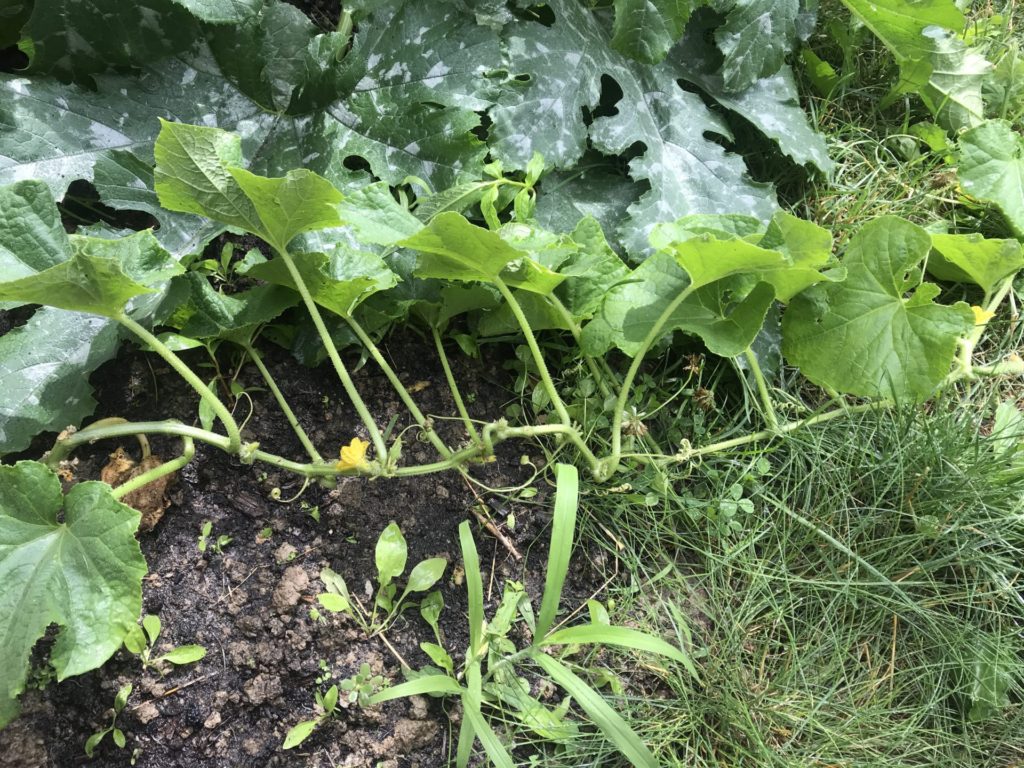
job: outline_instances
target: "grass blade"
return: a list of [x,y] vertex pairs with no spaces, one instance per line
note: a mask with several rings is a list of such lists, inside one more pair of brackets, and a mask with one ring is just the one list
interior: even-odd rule
[[464,691],[454,680],[446,675],[429,675],[390,687],[377,693],[370,697],[369,704],[374,705],[391,700],[415,695],[428,694],[460,694]]
[[658,637],[628,627],[591,624],[585,624],[556,631],[541,642],[542,646],[565,644],[600,644],[611,645],[660,655],[682,664],[693,677],[697,679],[697,672],[691,660],[684,652]]
[[537,654],[535,660],[542,667],[549,677],[568,692],[608,739],[632,765],[638,768],[660,768],[655,758],[640,738],[621,717],[604,700],[593,688],[558,661],[545,654]]
[[497,735],[486,722],[479,708],[479,702],[473,703],[468,695],[463,695],[463,715],[470,722],[493,765],[497,768],[514,768],[515,764],[511,756],[502,743]]
[[476,737],[475,731],[469,718],[464,716],[460,725],[458,743],[456,757],[456,768],[467,768],[470,759],[472,755],[472,747]]
[[468,520],[464,521],[459,528],[460,541],[463,557],[468,598],[469,629],[470,639],[470,659],[475,658],[481,646],[484,623],[484,614],[482,580],[479,558]]
[[551,627],[556,616],[572,552],[579,492],[579,479],[576,467],[559,463],[556,467],[556,495],[545,586],[535,634],[535,638],[543,638]]

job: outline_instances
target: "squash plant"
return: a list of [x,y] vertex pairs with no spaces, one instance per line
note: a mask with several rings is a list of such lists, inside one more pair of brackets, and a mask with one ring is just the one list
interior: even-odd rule
[[[116,499],[191,460],[195,441],[330,484],[340,475],[403,476],[455,469],[490,459],[501,440],[554,438],[600,483],[632,462],[682,463],[880,405],[924,401],[942,387],[974,376],[1024,373],[1019,356],[977,363],[974,350],[1024,262],[1018,241],[930,233],[905,220],[884,217],[863,227],[836,259],[830,233],[779,211],[771,184],[752,179],[742,156],[771,149],[791,165],[827,173],[831,161],[799,104],[785,53],[814,26],[805,4],[736,0],[671,4],[614,2],[349,2],[334,28],[320,30],[293,7],[277,0],[149,0],[142,14],[113,1],[37,0],[10,13],[0,44],[19,43],[30,59],[26,71],[0,75],[0,308],[42,304],[25,324],[0,339],[0,454],[24,450],[35,435],[83,423],[95,406],[86,377],[128,338],[159,355],[197,392],[200,426],[168,421],[97,424],[63,434],[45,460],[0,467],[0,726],[15,714],[33,644],[51,622],[62,626],[51,660],[60,678],[99,666],[116,650],[138,617],[144,564],[132,536],[138,518]],[[960,137],[962,184],[973,196],[994,202],[1020,236],[1020,139],[1004,121],[981,122],[976,110],[977,63],[945,33],[921,37],[933,24],[958,32],[964,18],[951,2],[844,2],[895,53],[903,75],[894,93],[915,89],[945,126],[970,129]],[[652,352],[667,349],[678,331],[748,372],[764,429],[702,445],[659,445],[627,458],[625,434],[642,426],[631,406],[633,386]],[[314,445],[261,358],[261,331],[292,307],[301,307],[322,352],[361,420],[342,448]],[[522,342],[536,380],[543,424],[475,421],[447,358],[445,336],[457,317],[481,336],[510,335]],[[276,456],[245,440],[228,406],[174,351],[179,345],[237,345],[257,367],[304,448],[305,460]],[[183,455],[115,489],[85,482],[63,497],[53,469],[83,442],[134,433],[180,436]],[[468,440],[448,445],[374,342],[388,326],[409,322],[428,328]],[[437,458],[420,466],[404,461],[401,436],[388,440],[359,393],[339,349],[341,337],[356,342],[384,373]],[[66,235],[57,205],[76,179],[91,181],[105,206],[150,214],[160,227],[128,234],[100,225]],[[235,295],[222,294],[191,261],[213,237],[224,231],[252,233],[266,244],[239,267],[256,285]],[[592,422],[562,396],[539,338],[542,333],[562,334],[604,398],[603,419]],[[792,365],[833,397],[830,408],[781,420],[762,351],[774,341]],[[943,302],[937,281],[971,284],[982,295],[978,306]],[[641,4],[652,24],[630,24]],[[779,328],[769,317],[784,306]]]
[[[185,272],[147,230],[118,238],[54,234],[55,205],[37,182],[22,182],[0,190],[0,199],[34,210],[35,216],[6,216],[7,229],[17,240],[22,273],[0,281],[0,301],[37,304],[111,320],[167,362],[193,388],[222,431],[171,421],[101,423],[59,438],[45,462],[54,469],[75,447],[91,440],[133,434],[177,435],[185,442],[183,457],[134,478],[129,491],[188,462],[193,440],[208,443],[249,463],[258,461],[330,483],[340,475],[405,476],[454,469],[491,458],[501,440],[551,436],[569,445],[596,481],[609,481],[622,466],[624,423],[633,383],[649,351],[677,331],[698,337],[710,353],[738,360],[752,372],[764,419],[764,430],[706,445],[688,444],[637,458],[649,462],[685,462],[885,403],[922,401],[950,382],[979,375],[1024,372],[1020,357],[977,365],[972,354],[987,321],[1005,299],[1024,260],[1019,242],[987,240],[973,235],[932,235],[908,221],[884,216],[853,235],[843,259],[834,262],[829,232],[781,212],[767,224],[746,216],[690,216],[652,229],[651,256],[632,269],[609,246],[594,223],[584,219],[569,236],[552,233],[532,220],[532,186],[524,181],[508,224],[492,214],[490,226],[475,225],[458,210],[465,198],[421,211],[374,185],[346,196],[322,176],[301,168],[281,177],[263,177],[245,169],[239,137],[218,129],[165,122],[156,144],[155,188],[163,205],[262,238],[271,258],[252,253],[244,272],[261,284],[231,298],[214,293],[205,278]],[[321,459],[264,366],[259,366],[309,453],[308,462],[270,454],[242,438],[233,414],[217,395],[155,332],[153,325],[171,323],[180,337],[239,344],[257,363],[255,330],[292,304],[301,304],[311,319],[342,389],[353,403],[369,441],[354,437],[337,461]],[[374,342],[359,311],[373,297],[394,316],[406,315],[430,326],[437,339],[453,315],[487,308],[493,319],[506,315],[527,348],[551,411],[543,423],[473,422],[452,376],[448,378],[470,440],[464,445],[447,445]],[[361,396],[325,321],[327,314],[342,320],[392,384],[421,433],[435,448],[438,460],[419,465],[403,462],[401,435],[388,443]],[[608,438],[596,442],[572,416],[549,370],[537,333],[549,329],[565,330],[612,403]],[[782,423],[754,345],[773,303],[783,302],[782,351],[810,380],[837,394],[834,407]],[[940,287],[925,277],[974,283],[985,295],[980,306],[940,303]],[[337,234],[330,249],[307,251],[303,235],[323,230]],[[22,671],[6,686],[10,698],[20,691],[28,649],[13,649]],[[27,573],[14,570],[6,582],[28,590]],[[615,347],[630,362],[622,372],[607,353]],[[20,514],[14,499],[4,504],[5,521]],[[31,463],[13,473],[48,473],[43,466]],[[862,404],[846,404],[841,392],[870,399]],[[1,615],[7,627],[18,618],[13,609]],[[19,546],[17,533],[3,546]]]

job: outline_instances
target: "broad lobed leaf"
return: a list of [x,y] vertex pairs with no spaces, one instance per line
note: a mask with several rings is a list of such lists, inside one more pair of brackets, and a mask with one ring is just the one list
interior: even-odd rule
[[36,462],[20,462],[12,466],[0,466],[0,580],[5,585],[0,594],[0,710],[0,718],[11,712],[10,703],[24,688],[32,648],[51,623],[61,627],[49,658],[59,680],[96,668],[112,656],[136,622],[142,607],[141,582],[147,567],[134,535],[140,519],[139,513],[113,499],[109,485],[97,482],[80,482],[64,497],[57,476]]
[[793,300],[783,319],[783,352],[810,380],[822,386],[857,395],[915,401],[926,400],[948,374],[958,339],[966,335],[975,322],[968,306],[961,301],[949,307],[934,302],[939,287],[922,281],[923,263],[931,247],[931,237],[920,227],[895,217],[883,217],[867,224],[852,238],[843,262],[849,273],[844,282],[817,286]]

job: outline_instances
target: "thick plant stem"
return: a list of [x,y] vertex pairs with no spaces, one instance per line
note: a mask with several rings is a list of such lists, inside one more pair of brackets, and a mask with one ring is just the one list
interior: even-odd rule
[[[976,324],[971,333],[961,344],[957,370],[950,376],[952,380],[965,377],[973,377],[975,370],[973,363],[973,355],[975,347],[980,340],[987,326],[987,321]],[[987,313],[996,311],[999,306],[1006,298],[1012,288],[1014,275],[1011,275],[1001,283],[995,293],[990,296],[986,295],[983,301],[983,311]]]
[[120,323],[149,346],[155,352],[160,356],[208,402],[225,428],[229,442],[225,450],[230,453],[237,454],[241,446],[240,430],[233,416],[224,404],[194,372],[175,354],[146,329],[129,317],[125,312],[116,317]]
[[474,443],[480,444],[480,435],[471,419],[450,366],[448,358],[445,352],[440,334],[436,327],[432,326],[431,330],[440,361],[445,374],[448,385],[458,411],[467,431]]
[[[577,347],[581,348],[581,339],[582,329],[562,302],[553,294],[547,297],[549,302],[561,316],[568,326]],[[607,369],[603,371],[594,358],[587,355],[581,356],[590,371],[603,396],[607,398],[611,396],[611,391],[606,380]]]
[[380,352],[377,346],[365,331],[354,318],[346,316],[345,319],[385,375],[424,434],[441,456],[446,458],[450,456],[452,452],[434,430],[429,421],[418,407],[408,391],[396,373]]
[[495,423],[488,424],[484,427],[483,438],[486,455],[493,455],[493,448],[495,444],[511,438],[522,437],[532,438],[547,435],[561,436],[569,440],[579,451],[588,464],[590,471],[596,478],[600,478],[602,463],[589,448],[579,433],[574,427],[558,424],[512,427],[500,421]]
[[773,430],[778,429],[779,425],[778,418],[768,390],[767,384],[758,360],[752,350],[748,347],[743,353],[753,373],[764,410],[764,416],[768,424],[769,428]]
[[243,345],[244,349],[259,371],[297,437],[311,459],[315,463],[324,463],[322,458],[298,420],[272,376],[254,347],[250,345]]
[[327,329],[319,310],[302,277],[285,248],[275,246],[275,250],[284,263],[324,344],[325,348],[345,391],[367,430],[378,458],[383,461],[387,455],[387,449],[380,431],[354,384]]
[[607,479],[617,470],[621,452],[623,416],[634,379],[638,373],[646,354],[661,335],[665,324],[678,307],[694,290],[692,286],[680,293],[665,309],[647,334],[633,358],[624,379],[614,408],[612,427],[612,452],[605,460],[602,479]]
[[63,438],[58,439],[51,450],[44,458],[44,463],[52,468],[58,466],[76,447],[99,440],[120,437],[157,434],[175,436],[197,440],[207,443],[226,451],[230,442],[228,438],[213,432],[174,421],[138,422],[127,422],[119,419],[115,424],[105,419]]
[[895,403],[892,399],[855,405],[824,412],[801,420],[780,425],[774,429],[761,431],[697,448],[684,449],[677,456],[677,460],[686,461],[703,456],[762,441],[845,416],[877,409],[884,410],[894,407]]
[[495,278],[494,283],[502,295],[520,326],[539,372],[542,383],[561,422],[567,427],[571,428],[572,424],[571,419],[565,406],[555,387],[532,329],[521,307],[508,287],[500,278]]
[[127,481],[114,489],[111,495],[116,499],[121,499],[126,495],[164,476],[177,471],[189,463],[195,455],[195,447],[193,439],[189,436],[182,436],[183,452],[179,457],[159,465]]

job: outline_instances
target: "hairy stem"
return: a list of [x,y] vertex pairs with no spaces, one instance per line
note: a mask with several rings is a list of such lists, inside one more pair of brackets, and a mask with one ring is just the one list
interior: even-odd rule
[[116,318],[120,323],[144,342],[161,357],[191,386],[207,401],[220,421],[224,426],[228,436],[228,444],[225,450],[235,455],[239,452],[241,444],[240,430],[232,414],[212,390],[173,352],[145,328],[133,320],[126,313],[122,313]]
[[327,329],[319,310],[298,270],[286,249],[275,245],[275,250],[283,261],[324,344],[325,349],[346,392],[368,432],[378,458],[382,461],[387,457],[387,449],[380,431],[354,384]]
[[764,411],[764,416],[770,429],[778,429],[779,425],[778,418],[768,390],[767,384],[758,360],[753,351],[748,347],[744,352],[745,358],[754,376]]
[[300,442],[303,446],[311,460],[315,463],[323,463],[322,458],[298,420],[257,351],[250,343],[242,346],[259,371]]
[[[582,330],[569,311],[556,296],[552,294],[546,298],[567,324],[576,344],[577,348],[581,348],[581,336]],[[607,369],[602,370],[594,358],[587,355],[581,355],[592,375],[603,396],[607,398],[612,395],[606,379],[606,374],[611,374]]]
[[457,409],[467,431],[474,443],[480,444],[480,435],[471,419],[450,366],[448,358],[444,350],[443,342],[437,328],[432,326],[431,330],[440,361],[442,365],[450,391],[452,395]]
[[354,318],[346,316],[345,319],[385,375],[424,434],[441,456],[448,458],[452,452],[438,435],[426,417],[418,407],[408,391],[396,373],[381,353],[376,345],[362,327]]
[[612,450],[604,467],[605,478],[610,477],[617,469],[621,452],[623,416],[634,379],[638,373],[646,354],[661,335],[665,325],[678,307],[694,290],[691,286],[680,293],[665,309],[651,328],[634,357],[622,383],[614,409],[612,427]]
[[830,421],[837,418],[876,409],[885,410],[893,407],[896,403],[891,400],[882,400],[840,408],[811,416],[805,419],[783,424],[772,430],[764,430],[739,437],[714,443],[700,448],[683,450],[677,458],[683,462],[695,458],[766,440],[801,429]]
[[532,329],[520,305],[506,284],[499,278],[495,278],[494,283],[501,293],[521,328],[540,376],[543,385],[562,424],[571,428],[571,419],[565,406],[555,387]]

